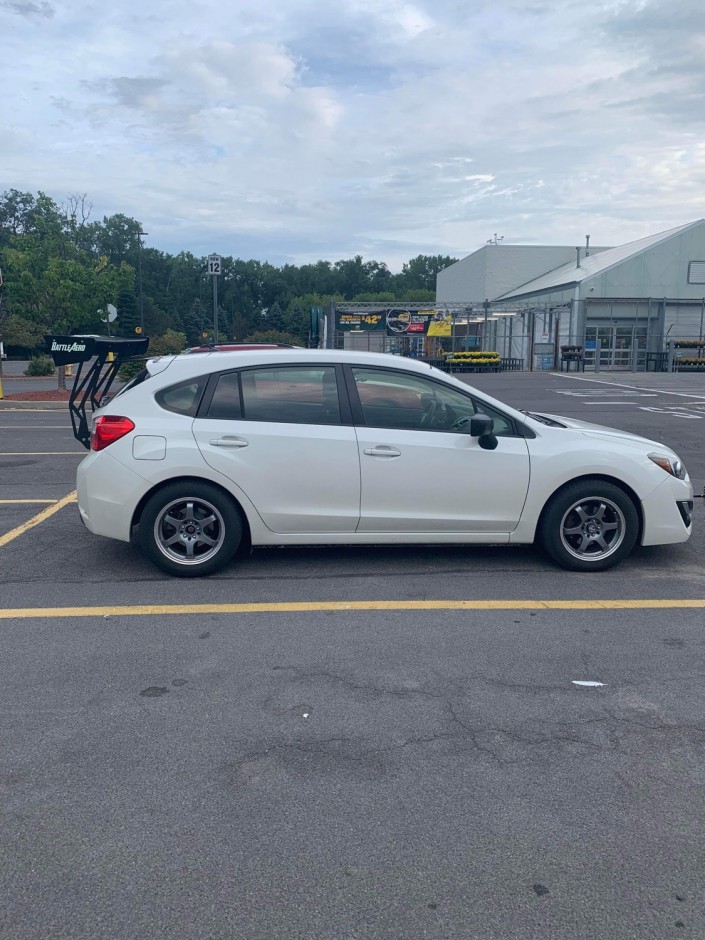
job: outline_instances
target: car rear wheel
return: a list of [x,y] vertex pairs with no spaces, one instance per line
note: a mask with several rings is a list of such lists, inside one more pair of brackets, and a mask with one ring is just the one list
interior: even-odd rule
[[547,505],[539,529],[539,539],[547,554],[563,568],[579,571],[603,571],[616,565],[630,553],[637,540],[639,528],[638,514],[632,500],[619,487],[605,481],[586,479],[567,486],[554,495]]
[[139,528],[139,542],[146,555],[161,569],[176,576],[193,577],[209,574],[218,570],[232,558],[241,542],[243,533],[242,521],[238,509],[230,499],[217,488],[207,483],[183,481],[170,484],[153,495],[144,507]]

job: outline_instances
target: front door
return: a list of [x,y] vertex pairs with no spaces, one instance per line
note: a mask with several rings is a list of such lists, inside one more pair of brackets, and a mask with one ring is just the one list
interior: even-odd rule
[[[517,434],[513,421],[470,395],[417,375],[389,369],[351,367],[352,387],[357,392],[359,413],[357,431],[362,483],[359,532],[442,533],[454,532],[508,534],[516,528],[521,515],[529,484],[529,458],[526,440]],[[480,410],[494,419],[498,443],[496,450],[483,450],[468,432],[470,418]]]

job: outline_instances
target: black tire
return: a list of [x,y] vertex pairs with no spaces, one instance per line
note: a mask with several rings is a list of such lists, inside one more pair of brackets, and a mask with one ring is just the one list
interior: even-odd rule
[[169,484],[154,494],[145,505],[140,521],[138,539],[141,548],[154,564],[169,574],[181,577],[196,577],[210,574],[220,569],[232,559],[242,540],[243,526],[240,512],[232,500],[216,487],[206,482],[184,480]]
[[633,502],[627,494],[617,486],[606,481],[586,479],[567,485],[553,496],[545,507],[539,526],[539,541],[549,556],[562,568],[577,571],[603,571],[613,567],[630,554],[637,540],[639,529],[639,517]]

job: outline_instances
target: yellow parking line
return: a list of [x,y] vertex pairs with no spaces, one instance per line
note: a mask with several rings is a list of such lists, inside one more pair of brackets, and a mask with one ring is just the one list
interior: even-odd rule
[[322,611],[416,610],[464,610],[477,611],[500,610],[583,610],[648,609],[705,608],[705,599],[654,599],[650,600],[636,599],[622,600],[609,600],[401,600],[258,603],[232,603],[74,607],[0,609],[0,619],[55,618],[101,616],[165,616],[180,615],[313,612]]
[[54,504],[48,507],[24,523],[8,532],[0,537],[0,547],[2,547],[34,527],[40,524],[64,507],[70,503],[76,502],[76,491],[73,491],[65,497]]
[[57,503],[58,499],[0,499],[0,504],[50,504]]

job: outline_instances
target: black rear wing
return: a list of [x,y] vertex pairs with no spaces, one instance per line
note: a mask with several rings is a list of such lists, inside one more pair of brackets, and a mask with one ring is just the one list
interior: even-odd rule
[[[90,431],[86,411],[89,402],[93,411],[98,409],[109,390],[121,365],[126,361],[137,359],[146,353],[149,343],[149,337],[129,338],[109,337],[94,335],[80,335],[64,336],[53,335],[44,337],[55,365],[59,367],[74,364],[78,365],[69,401],[69,405],[74,435],[86,448],[90,449]],[[85,363],[91,363],[83,374]]]

